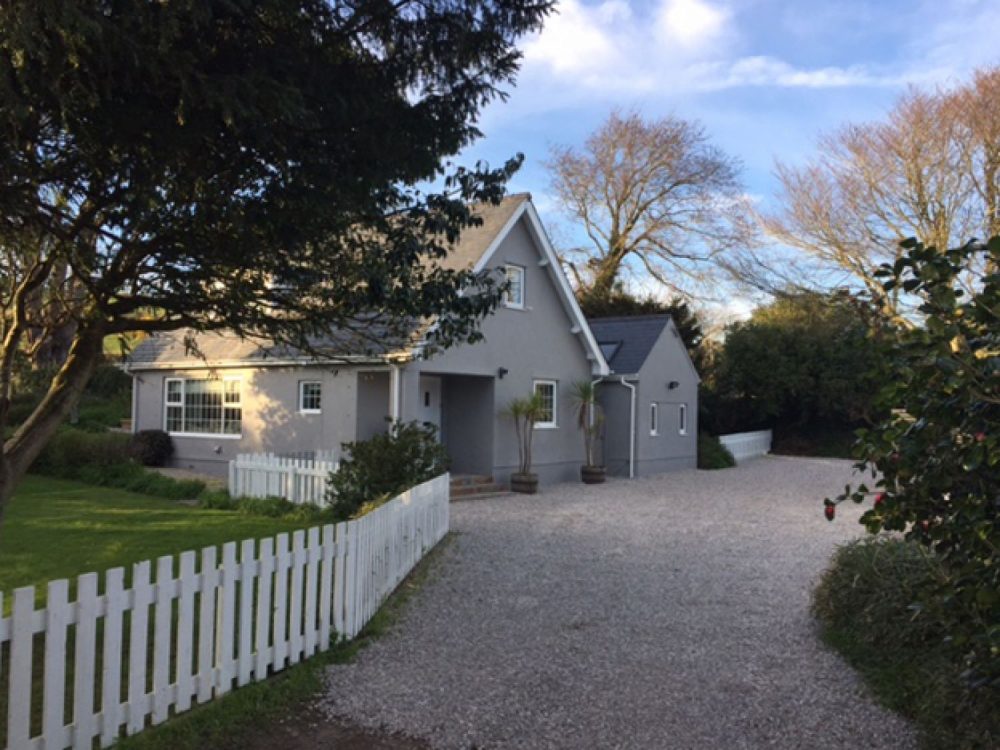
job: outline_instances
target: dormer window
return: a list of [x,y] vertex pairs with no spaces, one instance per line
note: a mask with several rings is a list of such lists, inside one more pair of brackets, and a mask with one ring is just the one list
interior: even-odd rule
[[504,295],[503,303],[505,307],[520,309],[524,309],[524,284],[525,270],[523,267],[511,264],[505,265],[505,276],[508,287]]

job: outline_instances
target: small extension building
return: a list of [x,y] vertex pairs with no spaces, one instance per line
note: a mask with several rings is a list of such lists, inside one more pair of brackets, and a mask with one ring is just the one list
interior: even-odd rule
[[599,397],[604,415],[604,456],[609,475],[640,476],[684,468],[694,468],[697,464],[697,425],[699,376],[671,317],[664,315],[595,318],[587,320],[612,373],[601,382]]

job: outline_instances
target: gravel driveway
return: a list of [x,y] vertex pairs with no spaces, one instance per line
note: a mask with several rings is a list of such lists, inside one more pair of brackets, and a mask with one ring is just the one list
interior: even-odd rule
[[837,543],[860,533],[853,505],[832,524],[823,519],[820,499],[841,489],[852,475],[849,462],[767,457],[724,472],[687,471],[632,481],[611,481],[602,486],[560,485],[536,497],[506,497],[452,504],[452,526],[457,533],[395,631],[366,648],[353,663],[331,667],[323,712],[365,727],[398,732],[442,748],[914,748],[914,734],[904,721],[874,705],[849,667],[821,645],[808,611],[810,590]]

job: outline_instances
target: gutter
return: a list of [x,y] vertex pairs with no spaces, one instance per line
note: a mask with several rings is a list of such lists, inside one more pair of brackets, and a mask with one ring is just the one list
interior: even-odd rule
[[630,398],[630,424],[629,447],[629,479],[635,478],[635,447],[636,425],[636,407],[637,391],[636,386],[631,384],[626,381],[625,376],[620,376],[620,384],[629,389],[631,393]]

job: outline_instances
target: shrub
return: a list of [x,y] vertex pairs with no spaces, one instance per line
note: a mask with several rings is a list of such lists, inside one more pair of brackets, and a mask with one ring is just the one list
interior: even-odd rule
[[160,467],[165,466],[174,453],[174,446],[169,434],[162,430],[154,429],[148,429],[139,431],[132,435],[129,445],[129,452],[131,457],[144,466]]
[[[1000,684],[1000,519],[997,491],[1000,482],[1000,330],[996,317],[1000,304],[1000,236],[985,246],[973,243],[944,252],[913,241],[904,242],[905,255],[879,273],[886,294],[893,294],[898,287],[923,299],[919,309],[925,317],[920,326],[897,334],[879,375],[884,385],[878,401],[888,416],[871,429],[860,431],[855,451],[859,470],[871,474],[873,487],[862,484],[825,503],[826,517],[833,521],[838,503],[849,499],[862,504],[874,495],[874,504],[860,519],[870,531],[893,530],[934,552],[947,574],[928,583],[919,603],[945,626],[946,640],[974,684]],[[986,268],[980,283],[970,290],[962,279],[969,268]]]
[[32,466],[31,471],[53,477],[80,481],[100,486],[108,486],[175,500],[195,498],[205,489],[205,484],[197,480],[176,480],[146,469],[129,459],[130,435],[112,432],[93,433],[65,427],[55,435]]
[[253,498],[246,497],[232,498],[226,491],[203,492],[199,499],[199,507],[204,509],[236,511],[244,515],[264,516],[286,520],[325,522],[334,520],[332,510],[308,503],[295,504],[281,497]]
[[122,433],[92,433],[65,427],[56,433],[33,464],[32,471],[58,477],[69,478],[83,466],[104,467],[129,461],[128,445],[130,436]]
[[949,628],[920,603],[945,570],[937,556],[918,543],[893,537],[879,536],[853,542],[839,548],[814,593],[813,610],[821,625],[824,640],[841,652],[862,673],[878,698],[887,706],[915,720],[924,733],[925,748],[984,748],[1000,746],[1000,715],[993,709],[1000,697],[1000,690],[993,688],[970,690],[959,665],[944,643]]
[[708,470],[729,468],[737,465],[730,451],[719,441],[718,437],[712,436],[705,433],[699,433],[698,440],[698,455],[697,464],[698,468]]
[[364,441],[344,444],[345,458],[341,461],[339,470],[332,474],[326,499],[338,521],[351,518],[366,504],[376,507],[404,490],[428,480],[447,470],[448,459],[445,450],[436,439],[436,429],[431,423],[394,423],[388,432]]

